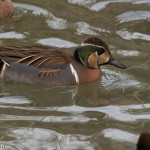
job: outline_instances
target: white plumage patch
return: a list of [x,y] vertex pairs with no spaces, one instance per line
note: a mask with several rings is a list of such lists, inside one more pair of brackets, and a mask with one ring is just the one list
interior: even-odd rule
[[79,84],[79,79],[78,75],[76,71],[70,62],[70,67],[72,74],[75,78],[76,83]]
[[8,63],[1,59],[3,63],[2,67],[0,71],[0,78],[3,78],[4,76],[4,72],[5,74],[6,68],[10,65]]
[[6,70],[7,64],[4,63],[2,69],[0,73],[0,77],[3,78],[4,76],[4,74]]

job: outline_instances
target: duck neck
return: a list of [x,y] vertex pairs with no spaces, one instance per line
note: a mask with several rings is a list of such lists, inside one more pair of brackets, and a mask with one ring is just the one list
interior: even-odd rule
[[77,63],[72,63],[72,65],[77,74],[79,80],[79,84],[82,84],[96,81],[100,79],[101,75],[102,75],[101,70],[100,68],[96,69],[92,69],[88,68],[85,66],[79,63],[79,65],[75,64]]

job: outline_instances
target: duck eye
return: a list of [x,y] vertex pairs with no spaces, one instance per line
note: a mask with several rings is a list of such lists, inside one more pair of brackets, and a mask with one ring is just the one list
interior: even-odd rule
[[100,49],[97,51],[98,55],[102,55],[105,51],[104,49]]

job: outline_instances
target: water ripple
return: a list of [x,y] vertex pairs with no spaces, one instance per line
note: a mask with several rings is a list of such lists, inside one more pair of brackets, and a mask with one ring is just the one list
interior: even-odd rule
[[150,4],[150,1],[148,0],[137,0],[132,3],[134,4]]
[[150,4],[150,1],[148,0],[111,0],[111,1],[109,0],[95,3],[97,2],[94,0],[95,1],[90,0],[86,1],[87,0],[68,0],[68,2],[72,4],[76,4],[82,6],[83,6],[93,11],[100,11],[106,8],[107,6],[108,5],[112,3],[125,3],[140,4]]
[[1,114],[0,116],[0,120],[19,120],[19,121],[23,120],[23,121],[27,120],[30,121],[28,120],[32,121],[30,120],[35,121],[50,122],[57,123],[73,123],[78,122],[83,123],[91,121],[95,121],[98,119],[94,118],[89,118],[82,115],[73,116],[69,115],[71,116],[25,116],[9,115]]
[[[150,37],[149,30],[150,11],[149,8],[150,0],[77,0],[51,1],[46,0],[42,3],[38,0],[30,2],[25,0],[23,3],[16,0],[15,6],[16,10],[13,16],[3,20],[0,23],[1,28],[0,39],[3,38],[0,44],[5,45],[17,45],[16,39],[24,39],[18,41],[23,45],[30,45],[38,43],[58,47],[76,47],[79,41],[89,35],[94,35],[102,37],[116,50],[112,52],[126,63],[128,69],[123,71],[110,66],[102,67],[103,74],[102,80],[92,83],[76,86],[55,86],[31,85],[2,80],[0,83],[0,137],[1,142],[15,147],[22,150],[47,150],[56,149],[61,150],[80,149],[84,150],[105,149],[119,149],[114,147],[118,144],[122,145],[121,149],[126,149],[130,146],[135,144],[139,134],[144,130],[149,130],[150,111],[149,94],[150,89],[149,82],[149,75],[150,61],[148,53]],[[132,43],[131,47],[129,43]]]
[[132,76],[125,73],[117,72],[118,71],[113,71],[106,69],[103,68],[103,72],[106,74],[103,76],[102,77],[101,83],[107,90],[117,88],[123,88],[132,87],[130,86],[138,88],[144,85],[144,83],[142,83],[133,78]]
[[136,39],[140,39],[148,41],[150,41],[150,35],[140,33],[136,32],[132,33],[125,30],[118,30],[120,31],[115,32],[123,38],[123,39],[128,40]]
[[[64,19],[56,17],[51,13],[48,11],[44,9],[31,5],[27,4],[23,4],[15,3],[15,7],[20,8],[27,10],[31,10],[33,14],[37,16],[37,15],[41,15],[41,14],[45,16],[46,18],[46,22],[50,28],[55,29],[56,29],[60,30],[69,28],[68,21]],[[91,26],[85,22],[78,22],[76,23],[70,23],[71,26],[75,26],[73,27],[76,28],[78,36],[79,35],[85,34],[92,35],[98,35],[100,34],[96,32],[101,32],[110,33],[110,31],[100,28]],[[27,13],[25,10],[24,13]],[[88,1],[84,2],[87,3],[87,2]],[[49,39],[44,39],[47,40]]]
[[13,129],[9,131],[8,135],[15,137],[17,140],[18,141],[14,141],[15,147],[17,144],[17,148],[22,149],[27,149],[29,150],[32,146],[32,150],[43,149],[43,148],[50,149],[48,148],[55,149],[59,149],[59,142],[63,136],[62,134],[57,133],[54,131],[45,129],[35,128],[21,128],[19,129]]
[[77,34],[80,35],[84,34],[91,35],[96,35],[94,36],[98,35],[97,36],[100,34],[96,32],[101,32],[110,33],[110,31],[103,29],[91,26],[88,24],[84,22],[77,22],[76,24],[75,22],[75,26],[77,29]]
[[91,10],[96,11],[102,11],[100,10],[105,9],[108,4],[113,3],[110,1],[105,1],[103,2],[99,2],[95,4],[88,8]]
[[129,22],[131,21],[142,20],[150,19],[150,11],[130,11],[125,13],[124,13],[116,17],[120,23]]
[[140,54],[141,53],[137,50],[117,50],[114,52],[111,53],[116,53],[122,56],[139,56]]
[[57,38],[44,38],[46,39],[41,39],[38,41],[36,42],[38,43],[50,46],[53,46],[63,48],[77,47],[78,45],[68,41]]
[[0,98],[0,103],[5,104],[14,104],[12,105],[19,104],[27,104],[31,103],[31,101],[26,99],[27,98],[25,98],[18,96],[11,96],[9,97],[4,97]]
[[134,122],[140,119],[148,119],[150,118],[150,114],[146,113],[148,114],[138,114],[140,115],[132,114],[128,111],[131,110],[139,110],[145,108],[150,108],[150,104],[139,105],[139,104],[137,105],[128,105],[122,106],[118,105],[118,106],[116,105],[100,107],[88,108],[86,108],[78,106],[70,106],[69,108],[65,107],[58,108],[57,112],[58,111],[66,112],[70,112],[74,114],[78,114],[82,113],[86,111],[97,111],[103,113],[107,114],[106,115],[105,118],[108,118],[124,122]]
[[89,5],[95,3],[97,1],[95,0],[68,0],[69,3],[74,4],[83,5],[86,6],[84,5]]
[[[150,108],[150,104],[139,104],[135,105],[136,104],[132,105],[126,105],[122,106],[118,105],[112,105],[101,107],[90,107],[92,108],[78,106],[74,105],[73,106],[59,107],[41,107],[43,108],[35,107],[28,107],[10,106],[0,105],[0,108],[7,108],[16,109],[40,111],[53,111],[69,113],[73,115],[74,116],[78,116],[76,120],[80,121],[79,120],[81,116],[80,115],[85,112],[96,112],[105,113],[105,119],[111,119],[120,121],[125,122],[137,122],[135,121],[140,120],[148,119],[150,118],[150,114],[146,113],[142,112],[144,113],[137,114],[137,110],[146,109],[144,108],[148,109]],[[85,117],[84,121],[90,121],[88,120],[90,119]],[[40,120],[45,118],[45,116],[44,116],[40,118]],[[92,120],[94,119],[95,121],[95,118],[92,118]],[[134,111],[136,112],[134,115]],[[32,119],[34,120],[31,116]],[[53,116],[52,118],[54,118]],[[19,119],[21,119],[20,117]]]
[[89,7],[90,10],[97,11],[101,11],[101,10],[106,8],[108,4],[115,3],[125,3],[140,4],[149,4],[150,3],[149,0],[113,0],[109,1],[106,1],[98,2]]
[[67,26],[67,21],[64,19],[56,17],[51,13],[48,11],[39,7],[27,4],[23,4],[15,3],[14,4],[16,8],[20,8],[28,10],[31,10],[34,15],[41,15],[41,14],[45,16],[46,16],[46,21],[49,27],[53,28],[54,29],[60,29],[58,30],[62,29],[66,29],[68,25]]
[[121,129],[108,128],[110,129],[106,129],[101,132],[104,136],[104,137],[109,138],[113,140],[121,142],[136,143],[139,137],[139,136],[126,131],[120,130]]
[[23,34],[15,32],[16,31],[12,31],[10,32],[0,33],[0,38],[5,39],[13,39],[11,38],[16,39],[22,39],[27,38],[25,37],[29,34],[27,33]]
[[10,143],[15,146],[19,149],[25,149],[29,150],[32,146],[32,150],[38,150],[45,149],[50,150],[55,149],[62,150],[79,149],[83,149],[94,150],[94,149],[91,145],[90,141],[89,140],[89,136],[79,135],[75,134],[69,135],[71,134],[61,134],[52,130],[37,128],[21,128],[17,129],[9,129],[8,134],[10,136],[16,138],[16,140],[11,142],[8,142],[6,143]]

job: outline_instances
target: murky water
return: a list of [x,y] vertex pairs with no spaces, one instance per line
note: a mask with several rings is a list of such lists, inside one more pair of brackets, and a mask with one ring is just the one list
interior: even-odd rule
[[137,141],[139,134],[144,131],[150,131],[150,81],[149,77],[150,71],[150,0],[107,0],[103,1],[99,0],[37,0],[33,1],[29,0],[15,0],[14,3],[16,10],[14,16],[5,20],[0,20],[0,45],[27,45],[36,44],[51,45],[64,48],[67,47],[69,51],[73,51],[78,44],[85,38],[91,35],[96,35],[102,37],[110,46],[112,52],[115,57],[127,66],[127,70],[121,70],[111,66],[106,66],[102,67],[103,74],[102,79],[94,83],[86,84],[78,86],[53,86],[31,85],[9,81],[0,80],[0,146],[9,146],[13,149],[24,150],[52,150],[56,149],[61,150],[124,150],[133,146]]

